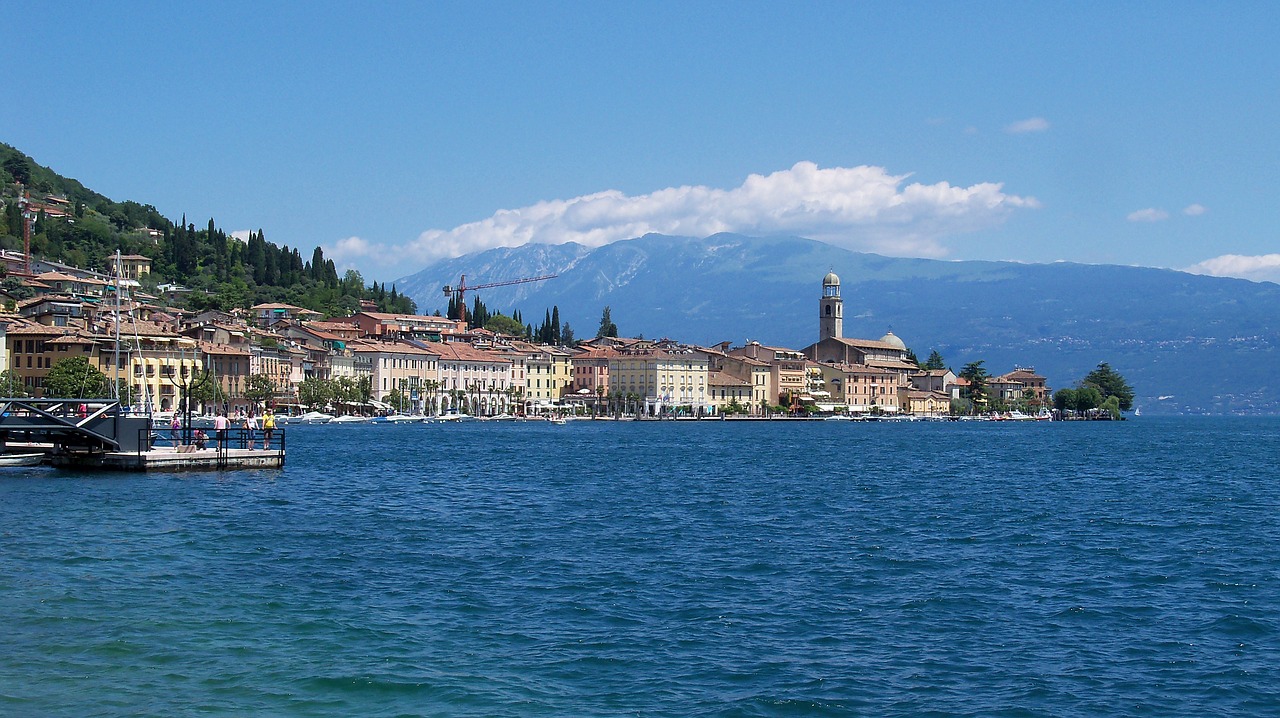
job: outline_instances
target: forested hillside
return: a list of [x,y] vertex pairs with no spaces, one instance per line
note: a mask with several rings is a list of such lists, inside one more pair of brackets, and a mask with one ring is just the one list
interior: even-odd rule
[[367,285],[359,273],[350,269],[340,277],[332,260],[326,260],[317,246],[306,260],[298,249],[270,243],[259,228],[245,240],[231,236],[212,219],[198,227],[184,216],[177,223],[165,217],[155,207],[131,201],[116,202],[42,166],[13,147],[0,142],[0,199],[5,205],[0,217],[0,247],[11,250],[22,249],[22,220],[17,199],[24,186],[37,204],[49,195],[66,198],[67,217],[56,217],[40,211],[33,222],[31,244],[33,256],[104,272],[114,252],[147,256],[153,260],[153,272],[143,289],[155,290],[159,284],[172,283],[196,290],[186,296],[187,309],[248,307],[265,302],[283,302],[304,307],[332,316],[345,315],[358,308],[361,299],[375,300],[382,311],[416,312],[414,301],[380,284]]

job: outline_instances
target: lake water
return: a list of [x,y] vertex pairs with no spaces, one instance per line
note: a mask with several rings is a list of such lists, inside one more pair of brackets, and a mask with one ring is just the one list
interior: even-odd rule
[[285,716],[917,716],[1276,715],[1280,702],[1280,419],[1157,419],[1118,423],[928,424],[658,422],[289,427],[285,470],[171,475],[80,475],[44,469],[6,469],[0,476],[0,714],[20,716],[262,715]]

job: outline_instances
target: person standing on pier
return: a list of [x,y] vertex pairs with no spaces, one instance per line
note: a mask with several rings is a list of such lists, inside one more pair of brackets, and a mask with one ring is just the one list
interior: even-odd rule
[[246,415],[244,421],[244,426],[246,433],[247,444],[249,450],[254,450],[256,446],[255,433],[258,429],[258,422],[254,413],[250,410]]
[[216,437],[219,448],[225,447],[227,436],[228,420],[224,412],[220,412],[216,417],[214,421],[214,428],[216,432]]
[[264,450],[269,450],[271,447],[271,443],[275,427],[275,417],[272,409],[266,408],[263,418],[262,424],[264,435]]

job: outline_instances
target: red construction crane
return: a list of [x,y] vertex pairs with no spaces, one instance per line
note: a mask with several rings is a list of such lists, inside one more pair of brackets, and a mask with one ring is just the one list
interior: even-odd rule
[[447,285],[442,288],[445,295],[456,299],[456,303],[459,309],[459,320],[466,322],[466,315],[465,292],[469,291],[527,283],[557,278],[556,274],[503,281],[467,286],[465,275],[461,275],[459,283],[456,287]]

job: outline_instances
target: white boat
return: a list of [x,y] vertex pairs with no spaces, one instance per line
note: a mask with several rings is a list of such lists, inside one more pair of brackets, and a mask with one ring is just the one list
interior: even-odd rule
[[459,422],[462,421],[462,415],[456,414],[444,414],[425,417],[422,420],[423,423],[434,424],[439,424]]
[[8,454],[0,454],[0,467],[9,467],[32,466],[40,464],[44,459],[45,453],[10,453]]
[[551,424],[564,425],[568,423],[568,420],[564,417],[554,417],[546,420]]
[[371,419],[370,417],[347,415],[332,418],[328,423],[339,424],[370,423]]
[[420,422],[424,420],[424,416],[418,415],[393,414],[383,417],[384,421],[392,423],[409,423]]
[[334,419],[333,415],[323,413],[314,411],[310,411],[297,417],[290,418],[289,424],[324,424],[328,423]]

